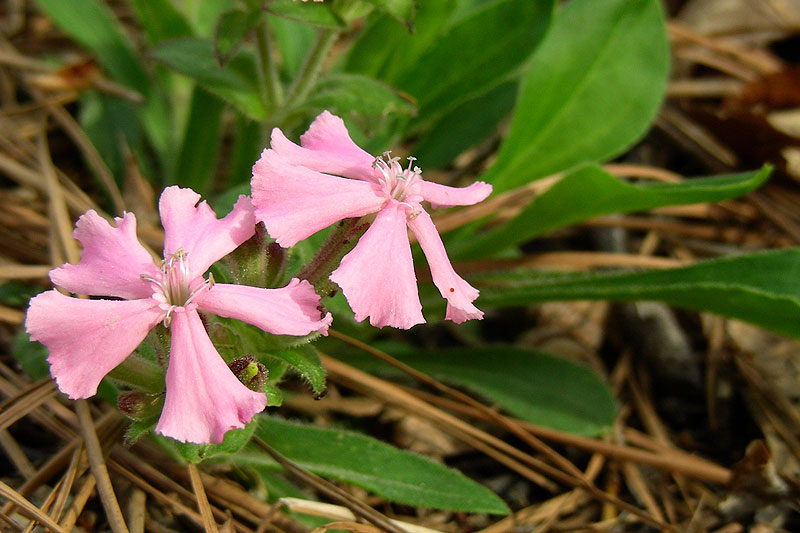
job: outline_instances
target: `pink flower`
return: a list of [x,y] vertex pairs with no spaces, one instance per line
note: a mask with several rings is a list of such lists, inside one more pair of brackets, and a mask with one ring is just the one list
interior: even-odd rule
[[101,379],[137,348],[152,327],[162,322],[171,329],[171,341],[164,407],[155,431],[183,442],[218,443],[229,429],[242,427],[266,406],[266,396],[242,385],[217,352],[204,327],[197,310],[247,322],[271,333],[302,336],[314,331],[325,333],[332,319],[329,314],[320,319],[317,296],[309,283],[295,279],[282,289],[269,289],[213,283],[213,278],[205,279],[201,276],[213,264],[252,236],[256,228],[250,199],[241,195],[231,213],[219,220],[208,205],[192,190],[169,186],[161,195],[159,207],[165,232],[164,259],[159,267],[137,239],[135,215],[126,212],[113,227],[91,209],[79,218],[73,236],[84,245],[80,262],[54,269],[49,275],[54,284],[73,293],[118,298],[113,300],[72,298],[52,289],[33,298],[26,317],[26,329],[32,338],[48,347],[50,370],[60,390],[73,399],[94,396]]
[[342,120],[326,111],[316,118],[301,139],[301,147],[289,141],[278,128],[272,130],[271,149],[266,149],[254,166],[251,186],[256,218],[264,223],[269,233],[281,246],[288,247],[341,219],[377,213],[373,223],[352,251],[345,256],[329,278],[340,286],[359,322],[369,316],[372,326],[409,328],[423,321],[406,227],[415,235],[429,263],[433,281],[447,302],[446,318],[458,323],[471,319],[480,319],[484,314],[472,304],[480,293],[455,273],[433,222],[420,203],[427,200],[433,207],[474,204],[486,198],[492,190],[490,185],[479,181],[461,189],[441,185],[423,180],[418,167],[403,169],[396,158],[371,156],[352,141]]

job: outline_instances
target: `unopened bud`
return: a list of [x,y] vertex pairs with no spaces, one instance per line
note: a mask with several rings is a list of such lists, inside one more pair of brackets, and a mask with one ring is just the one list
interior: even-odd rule
[[234,281],[238,284],[267,288],[271,288],[281,285],[288,263],[288,257],[286,251],[275,242],[270,240],[262,223],[258,223],[253,236],[242,244],[232,253],[225,258]]
[[273,240],[266,247],[266,253],[267,263],[265,272],[266,278],[266,286],[271,287],[279,285],[282,281],[288,265],[288,256],[286,250]]
[[237,358],[231,361],[228,366],[241,383],[251,390],[258,392],[263,392],[268,375],[268,370],[252,356],[248,355],[243,357]]
[[160,394],[147,393],[135,390],[121,393],[118,397],[117,402],[118,407],[121,412],[132,419],[139,420],[158,414],[160,412],[162,395]]

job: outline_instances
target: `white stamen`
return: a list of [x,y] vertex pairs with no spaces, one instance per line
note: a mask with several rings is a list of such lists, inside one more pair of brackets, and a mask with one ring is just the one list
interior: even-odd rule
[[416,178],[420,177],[421,169],[417,166],[412,166],[416,158],[412,156],[407,156],[408,165],[405,170],[400,166],[400,157],[390,157],[391,152],[387,151],[380,156],[376,157],[371,166],[381,173],[379,180],[383,184],[384,190],[389,197],[402,203],[406,196],[409,188]]
[[[187,307],[203,291],[214,285],[213,275],[209,274],[209,280],[195,279],[190,279],[190,271],[187,254],[183,249],[179,248],[173,254],[169,254],[161,263],[160,268],[162,274],[159,280],[147,274],[140,274],[140,279],[150,282],[154,285],[154,298],[168,305],[163,321],[165,328],[170,326],[173,310],[177,307]],[[204,281],[199,286],[193,289],[191,285],[196,285],[200,280]]]

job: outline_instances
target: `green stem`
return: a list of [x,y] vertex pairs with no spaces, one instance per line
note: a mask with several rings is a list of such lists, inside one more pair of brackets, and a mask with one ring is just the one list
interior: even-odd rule
[[286,107],[291,107],[303,101],[307,96],[316,81],[318,75],[326,56],[339,35],[339,31],[335,29],[323,29],[317,34],[317,39],[300,71],[297,75],[289,90],[289,95],[286,102]]
[[164,390],[164,375],[160,368],[155,364],[142,358],[135,353],[126,359],[107,375],[114,380],[130,385],[138,389],[150,392],[160,392]]
[[257,50],[260,64],[261,87],[262,99],[268,113],[282,104],[283,98],[283,87],[281,86],[276,67],[272,57],[271,38],[266,16],[262,15],[261,20],[255,29]]
[[367,228],[369,224],[361,223],[361,219],[350,218],[340,222],[314,256],[301,270],[297,275],[298,278],[307,280],[312,284],[319,295],[327,296],[338,287],[328,279],[330,274],[338,265],[344,255],[353,249],[359,238]]

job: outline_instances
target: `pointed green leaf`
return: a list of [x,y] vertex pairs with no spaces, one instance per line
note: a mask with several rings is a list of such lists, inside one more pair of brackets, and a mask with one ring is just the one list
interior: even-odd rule
[[537,302],[557,300],[602,300],[625,301],[652,300],[691,310],[705,311],[750,322],[781,334],[800,339],[800,284],[796,283],[800,275],[800,248],[746,254],[701,262],[686,267],[653,271],[624,272],[560,273],[525,270],[469,277],[481,291],[479,305],[483,307],[496,306],[525,305]]
[[299,109],[306,112],[309,122],[323,110],[328,110],[344,118],[355,141],[368,150],[374,147],[375,143],[380,142],[388,135],[396,134],[397,130],[394,126],[400,121],[404,121],[416,113],[415,106],[395,90],[381,82],[365,76],[337,73],[326,77],[317,84],[311,94]]
[[169,0],[132,0],[131,3],[151,46],[165,40],[192,36],[192,30],[188,22]]
[[351,47],[344,62],[344,71],[373,77],[395,86],[405,72],[412,71],[418,58],[435,40],[444,30],[457,4],[456,0],[438,0],[434,2],[422,2],[418,5],[414,23],[414,33],[399,25],[388,15],[371,17],[368,22]]
[[218,20],[214,38],[214,51],[218,61],[222,66],[226,63],[260,21],[261,10],[249,11],[237,9],[224,12]]
[[445,115],[418,141],[413,153],[423,170],[444,167],[452,163],[457,156],[468,148],[485,139],[498,128],[498,123],[510,112],[515,102],[518,84],[512,81],[498,86],[487,93],[460,105]]
[[387,13],[405,26],[409,30],[413,29],[413,22],[415,11],[415,4],[414,0],[364,0],[378,8],[378,9]]
[[[508,510],[503,501],[490,491],[456,471],[413,453],[402,451],[364,435],[342,430],[303,425],[270,417],[260,416],[256,435],[288,459],[299,466],[324,477],[353,484],[395,502],[422,507],[499,514],[507,514]],[[242,465],[278,466],[271,459],[253,445],[230,458],[234,463]]]
[[[515,416],[535,424],[578,435],[597,435],[607,432],[613,423],[616,409],[614,399],[602,379],[589,369],[569,361],[542,352],[505,346],[488,346],[477,348],[461,348],[431,351],[391,350],[391,354],[415,369],[447,382],[463,386],[494,402]],[[358,354],[343,359],[366,371],[393,374],[398,371],[374,358]],[[483,291],[479,303],[484,305]]]
[[644,210],[664,206],[720,201],[742,195],[760,186],[769,176],[771,168],[765,167],[758,171],[704,178],[688,179],[680,183],[649,182],[641,184],[632,184],[614,177],[595,165],[586,165],[569,173],[530,203],[520,214],[510,221],[476,238],[471,238],[453,246],[451,254],[455,257],[482,257],[521,243],[551,230],[593,217],[613,213],[621,213]]
[[324,391],[326,386],[326,373],[315,350],[310,346],[300,346],[289,349],[271,351],[267,356],[276,358],[286,363],[305,380],[311,387],[314,393],[318,395]]
[[192,78],[202,87],[236,106],[240,110],[251,118],[262,121],[266,115],[257,87],[253,84],[252,79],[245,78],[241,73],[233,68],[224,68],[218,64],[214,55],[212,43],[207,39],[184,38],[165,42],[161,44],[152,51],[152,56],[173,69]]
[[554,4],[553,0],[498,0],[462,19],[435,40],[397,81],[397,87],[413,96],[419,103],[419,121],[426,121],[455,107],[464,101],[479,95],[497,86],[523,64],[529,55],[544,36],[549,25]]
[[668,48],[661,4],[658,0],[571,0],[557,13],[552,28],[528,65],[508,135],[500,149],[497,160],[483,178],[495,185],[495,192],[503,191],[582,163],[609,158],[623,151],[644,133],[661,102],[668,72]]
[[200,444],[184,443],[154,433],[152,438],[179,460],[196,463],[221,454],[228,455],[236,454],[249,442],[253,435],[257,425],[255,421],[251,422],[240,429],[229,430],[224,436],[220,444]]
[[264,5],[264,9],[272,14],[321,27],[336,29],[343,29],[346,25],[339,16],[335,14],[331,7],[331,2],[299,2],[292,0],[271,0]]

